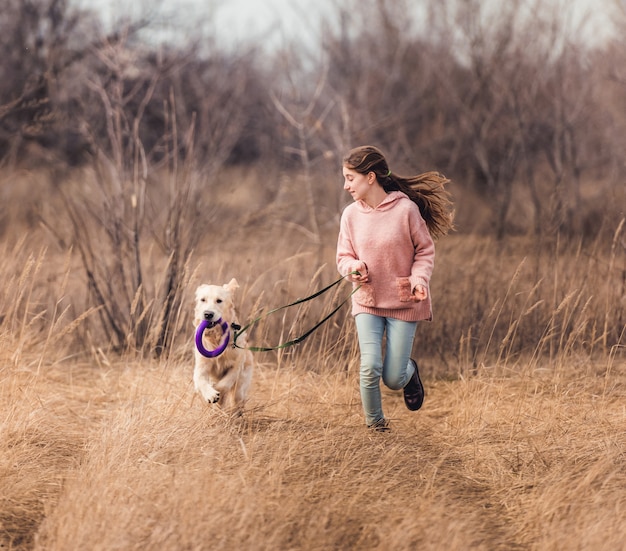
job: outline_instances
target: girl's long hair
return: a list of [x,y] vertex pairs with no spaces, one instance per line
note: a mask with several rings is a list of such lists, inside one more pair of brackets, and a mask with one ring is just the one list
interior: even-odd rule
[[433,239],[438,238],[445,235],[454,229],[454,211],[450,193],[443,187],[451,181],[440,173],[435,171],[426,172],[412,177],[404,177],[394,173],[389,169],[386,159],[380,150],[373,146],[361,146],[348,151],[343,160],[344,166],[361,174],[374,173],[378,181],[386,192],[395,191],[400,191],[406,194],[412,201],[416,203]]

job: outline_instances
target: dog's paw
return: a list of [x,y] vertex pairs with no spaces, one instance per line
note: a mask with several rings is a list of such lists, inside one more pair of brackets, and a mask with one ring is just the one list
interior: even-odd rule
[[214,389],[210,389],[210,391],[203,392],[203,396],[207,403],[216,403],[219,401],[220,397],[220,392]]

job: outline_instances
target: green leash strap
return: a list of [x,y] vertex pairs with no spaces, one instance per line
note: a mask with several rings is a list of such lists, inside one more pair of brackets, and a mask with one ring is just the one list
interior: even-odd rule
[[318,323],[307,331],[302,335],[288,342],[272,347],[242,347],[237,344],[237,338],[248,329],[262,319],[276,312],[314,299],[325,293],[333,287],[341,283],[347,277],[354,274],[358,274],[358,272],[351,272],[322,289],[307,297],[299,299],[294,302],[274,309],[254,319],[242,328],[234,331],[233,347],[249,350],[255,352],[263,352],[281,349],[298,344],[303,341],[336,313],[351,297],[360,288],[359,284],[343,301]]

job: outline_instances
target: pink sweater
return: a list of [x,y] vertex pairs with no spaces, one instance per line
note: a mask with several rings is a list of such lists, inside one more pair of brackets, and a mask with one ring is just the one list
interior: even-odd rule
[[339,273],[344,276],[355,270],[358,261],[364,261],[368,269],[369,282],[363,285],[352,297],[352,314],[365,313],[394,318],[406,321],[432,320],[432,309],[429,290],[427,300],[416,302],[411,294],[416,285],[421,284],[428,287],[434,264],[435,249],[433,241],[416,204],[400,191],[392,191],[377,208],[372,208],[363,201],[357,201],[347,206],[342,213],[338,240],[336,261]]

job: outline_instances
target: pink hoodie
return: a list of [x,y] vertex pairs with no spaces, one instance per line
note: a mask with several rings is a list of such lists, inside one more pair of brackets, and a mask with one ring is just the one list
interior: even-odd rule
[[363,285],[352,297],[352,314],[365,313],[394,318],[406,321],[432,320],[432,311],[430,291],[426,300],[417,303],[411,295],[416,285],[421,284],[428,287],[434,264],[435,249],[432,238],[416,204],[405,194],[399,191],[392,191],[377,208],[372,208],[363,201],[356,201],[345,208],[342,214],[338,239],[336,260],[339,273],[344,276],[355,270],[358,261],[364,261],[368,269],[369,282]]

